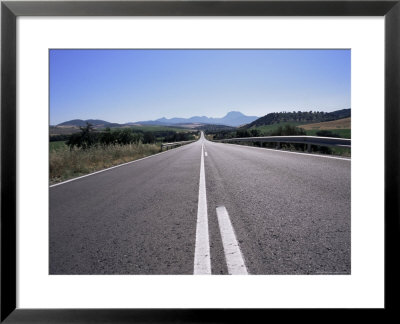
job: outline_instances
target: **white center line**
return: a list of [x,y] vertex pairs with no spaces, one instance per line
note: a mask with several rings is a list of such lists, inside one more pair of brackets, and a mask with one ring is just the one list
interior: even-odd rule
[[201,158],[200,171],[199,190],[198,203],[197,222],[196,233],[195,250],[194,265],[194,274],[211,274],[210,247],[209,243],[208,220],[207,208],[206,189],[205,181],[204,160],[204,145],[202,144]]
[[248,274],[240,248],[238,243],[227,211],[224,206],[220,206],[216,208],[216,209],[222,240],[224,251],[228,269],[229,274],[234,275],[246,275]]

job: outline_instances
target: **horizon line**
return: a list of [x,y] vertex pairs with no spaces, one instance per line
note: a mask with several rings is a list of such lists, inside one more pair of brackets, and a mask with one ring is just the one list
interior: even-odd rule
[[172,117],[168,118],[164,116],[156,119],[143,120],[139,121],[122,122],[112,122],[105,120],[101,118],[90,118],[86,119],[78,118],[74,118],[61,122],[57,124],[50,124],[49,122],[49,126],[56,126],[63,123],[74,120],[79,120],[83,121],[92,120],[99,120],[104,121],[109,123],[125,125],[125,124],[134,123],[146,122],[153,121],[157,121],[160,119],[167,119],[167,120],[179,118],[182,119],[189,119],[197,117],[205,117],[211,119],[222,118],[226,117],[229,113],[234,112],[238,112],[247,117],[254,117],[261,118],[267,115],[276,113],[280,113],[303,112],[323,112],[328,113],[340,110],[349,109],[351,109],[351,107],[347,107],[349,108],[343,108],[334,110],[329,112],[321,110],[308,110],[310,109],[304,110],[286,110],[271,112],[261,116],[257,116],[247,115],[246,114],[241,112],[242,111],[234,110],[228,111],[224,116],[220,117],[212,117],[197,115],[189,117]]

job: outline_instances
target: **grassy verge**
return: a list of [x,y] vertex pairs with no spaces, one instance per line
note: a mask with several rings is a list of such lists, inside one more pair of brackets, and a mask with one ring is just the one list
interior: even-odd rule
[[100,147],[94,147],[84,150],[76,148],[72,150],[64,143],[56,142],[50,143],[49,162],[49,176],[50,184],[56,183],[103,169],[145,157],[154,154],[159,153],[161,148],[159,144],[139,144],[108,146],[104,148]]
[[[341,137],[350,139],[351,137],[351,129],[329,129],[329,131],[335,134],[337,134]],[[310,136],[318,136],[317,133],[321,130],[306,130],[306,134]]]
[[67,147],[65,143],[67,142],[65,141],[52,141],[54,142],[49,142],[49,148],[50,152],[65,149],[65,147]]
[[331,147],[331,154],[334,155],[346,157],[351,157],[351,148],[335,147]]
[[277,124],[267,125],[251,127],[250,130],[252,129],[256,129],[259,130],[262,136],[269,136],[270,134],[271,133],[275,131],[280,127],[284,127],[287,125],[293,126],[297,126],[301,123],[291,122],[283,122]]
[[[335,147],[325,147],[312,145],[312,154],[330,155],[334,156],[347,157],[351,157],[351,148]],[[281,143],[281,148],[278,150],[284,151],[301,152],[308,153],[307,149],[307,145],[303,144],[298,145],[286,143]],[[259,143],[245,142],[234,142],[236,143],[225,142],[228,144],[235,144],[247,146],[258,147],[262,147],[272,149],[276,149],[276,143],[263,143],[261,146]]]

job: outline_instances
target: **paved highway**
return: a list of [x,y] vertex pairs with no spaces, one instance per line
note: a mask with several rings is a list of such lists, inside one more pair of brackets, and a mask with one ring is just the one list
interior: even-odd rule
[[351,270],[350,261],[350,180],[351,160],[305,154],[299,154],[211,142],[202,138],[197,142],[109,170],[49,187],[50,211],[49,274],[307,274],[349,274]]

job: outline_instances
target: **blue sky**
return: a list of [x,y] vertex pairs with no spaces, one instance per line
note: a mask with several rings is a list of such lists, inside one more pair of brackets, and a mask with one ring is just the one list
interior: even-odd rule
[[248,115],[263,116],[271,112],[301,110],[307,111],[311,110],[332,111],[351,107],[351,50],[50,50],[50,124],[54,125],[72,119],[101,119],[111,122],[122,123],[165,118],[199,116],[222,117],[228,112],[234,110]]

